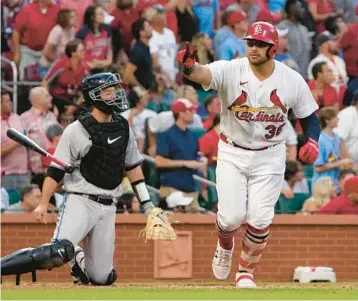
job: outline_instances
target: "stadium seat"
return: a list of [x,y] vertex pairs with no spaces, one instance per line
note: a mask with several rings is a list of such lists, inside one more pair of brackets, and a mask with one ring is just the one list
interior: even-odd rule
[[304,168],[305,177],[309,179],[311,179],[313,176],[314,170],[314,166],[312,165],[305,165]]
[[280,196],[278,201],[275,207],[275,213],[282,214],[294,214],[301,210],[302,207],[306,199],[307,200],[310,196],[310,194],[304,193],[295,193],[293,199],[288,199],[281,195]]
[[198,140],[199,139],[206,133],[206,130],[205,129],[197,128],[195,129],[191,129],[191,132],[193,132]]
[[[207,207],[210,209],[214,208],[218,200],[218,197],[216,188],[211,186],[208,186],[208,203],[209,203]],[[214,166],[208,166],[207,175],[208,180],[209,180],[216,183],[216,165]]]
[[20,191],[15,189],[10,189],[8,190],[7,191],[7,192],[9,196],[9,205],[12,205],[17,203],[21,201],[21,198]]

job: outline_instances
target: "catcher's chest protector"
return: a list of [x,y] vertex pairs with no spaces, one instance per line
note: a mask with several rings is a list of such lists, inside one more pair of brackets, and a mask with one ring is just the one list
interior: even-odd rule
[[111,190],[119,186],[122,181],[124,172],[125,156],[129,138],[129,126],[127,120],[118,114],[113,121],[108,123],[98,123],[94,117],[91,114],[87,113],[80,116],[78,120],[90,135],[92,141],[92,145],[88,153],[82,158],[80,166],[80,172],[86,181],[100,188]]

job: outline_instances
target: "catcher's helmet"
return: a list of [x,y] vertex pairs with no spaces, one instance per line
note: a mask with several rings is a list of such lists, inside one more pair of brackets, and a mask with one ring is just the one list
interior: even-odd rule
[[[114,112],[122,112],[130,108],[128,103],[125,91],[121,85],[121,80],[119,74],[114,74],[107,72],[109,73],[100,73],[86,76],[82,82],[82,87],[83,97],[86,104],[95,106],[102,111],[108,114],[112,114]],[[109,87],[116,87],[116,91],[114,93],[115,97],[109,97],[109,99],[106,99],[102,90]]]
[[249,26],[247,34],[247,36],[243,39],[248,40],[258,40],[269,44],[272,45],[269,49],[267,54],[270,59],[272,59],[275,57],[276,53],[278,47],[279,39],[278,33],[275,27],[271,24],[266,22],[261,21],[253,23]]

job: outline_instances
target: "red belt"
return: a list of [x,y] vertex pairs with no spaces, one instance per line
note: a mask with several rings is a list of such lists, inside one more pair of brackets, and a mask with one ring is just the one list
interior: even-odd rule
[[277,145],[277,144],[270,146],[263,147],[258,149],[253,149],[244,147],[237,144],[227,137],[227,136],[222,133],[219,134],[220,138],[226,143],[235,147],[240,148],[245,150],[254,151],[260,151],[265,150],[274,146]]

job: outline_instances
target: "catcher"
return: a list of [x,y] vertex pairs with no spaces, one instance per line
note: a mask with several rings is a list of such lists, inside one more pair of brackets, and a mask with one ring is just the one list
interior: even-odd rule
[[[91,113],[87,112],[81,114],[78,119],[66,128],[55,151],[55,157],[73,167],[71,174],[54,163],[49,167],[43,186],[42,200],[34,212],[37,221],[44,224],[50,198],[54,193],[59,182],[64,180],[65,200],[51,242],[38,247],[19,250],[1,259],[1,275],[18,275],[38,270],[51,269],[69,263],[75,283],[102,285],[111,285],[117,280],[117,274],[113,267],[116,207],[115,199],[121,195],[120,185],[125,171],[148,218],[146,227],[143,231],[147,239],[175,240],[176,235],[167,217],[161,209],[155,208],[151,201],[144,181],[144,177],[140,166],[143,160],[136,143],[134,135],[127,122],[119,113],[129,108],[125,93],[118,75],[110,73],[101,73],[84,77],[82,87],[85,104],[92,107]],[[82,240],[84,244],[83,250],[78,245]]]

